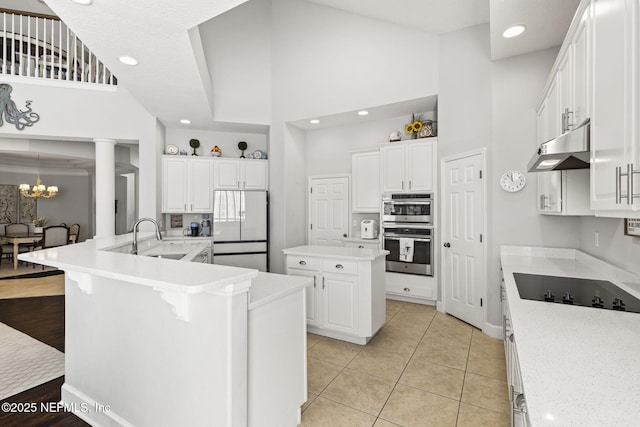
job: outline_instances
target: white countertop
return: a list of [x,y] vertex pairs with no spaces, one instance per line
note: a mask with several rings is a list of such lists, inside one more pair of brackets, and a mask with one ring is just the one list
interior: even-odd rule
[[[140,255],[136,256],[129,254],[132,234],[123,235],[89,240],[85,242],[21,254],[18,259],[51,266],[56,268],[116,279],[152,287],[159,290],[187,293],[200,293],[251,279],[258,276],[258,270],[234,267],[158,258]],[[196,254],[209,245],[204,241],[198,241],[158,246],[154,232],[140,232],[139,237],[139,254],[151,254],[155,251],[167,253],[186,253],[181,251],[189,250],[188,254]]]
[[290,294],[300,289],[313,284],[313,278],[307,277],[259,272],[258,276],[252,280],[249,292],[249,310],[253,309]]
[[308,256],[317,257],[327,257],[335,259],[356,260],[354,261],[367,260],[374,260],[380,257],[385,257],[390,251],[378,249],[366,249],[345,247],[333,246],[307,245],[284,249],[283,250],[283,254],[288,255]]
[[375,243],[375,244],[379,243],[379,238],[377,237],[373,239],[367,239],[363,238],[359,235],[356,235],[352,237],[348,237],[341,239],[344,241],[350,242],[365,243]]
[[637,425],[640,418],[640,406],[637,401],[640,394],[640,314],[520,299],[512,272],[608,280],[635,296],[640,297],[640,277],[624,271],[576,250],[501,246],[501,262],[530,422],[535,426],[623,426]]

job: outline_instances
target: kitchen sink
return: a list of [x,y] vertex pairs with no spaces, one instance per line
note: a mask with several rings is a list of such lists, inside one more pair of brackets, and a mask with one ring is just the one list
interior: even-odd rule
[[145,255],[147,256],[159,258],[171,259],[175,260],[179,260],[186,256],[188,254],[184,253],[179,253],[181,254],[157,254]]

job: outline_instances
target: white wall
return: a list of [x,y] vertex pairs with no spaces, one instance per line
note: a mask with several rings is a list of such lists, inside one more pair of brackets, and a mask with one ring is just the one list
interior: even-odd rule
[[24,138],[54,140],[72,140],[85,141],[93,146],[92,138],[105,138],[138,143],[140,159],[140,186],[146,190],[140,193],[139,204],[139,215],[156,217],[158,194],[159,154],[164,146],[164,141],[158,141],[157,122],[130,94],[125,87],[85,89],[78,84],[52,86],[36,81],[25,83],[26,79],[8,77],[4,80],[13,86],[12,98],[19,108],[24,108],[25,100],[32,100],[32,110],[40,115],[40,120],[32,126],[20,131],[6,123],[0,129],[0,138]]
[[541,98],[544,84],[557,54],[557,48],[542,51],[494,62],[492,67],[493,75],[493,146],[492,167],[488,174],[489,184],[494,188],[491,242],[490,242],[488,295],[489,305],[489,321],[495,325],[500,325],[499,294],[499,245],[519,245],[576,248],[579,243],[579,218],[542,215],[536,214],[537,186],[537,175],[533,173],[526,173],[527,183],[525,189],[515,194],[507,193],[498,188],[498,181],[502,173],[508,170],[519,170],[525,172],[527,164],[537,147],[536,138],[536,117],[535,110]]
[[557,53],[556,48],[491,62],[489,52],[489,25],[481,25],[441,36],[440,87],[438,102],[439,134],[439,154],[441,158],[483,147],[487,148],[486,194],[487,208],[487,321],[494,325],[500,325],[499,280],[499,245],[525,245],[559,247],[576,247],[578,243],[579,220],[575,218],[564,218],[538,215],[535,210],[536,178],[534,174],[527,174],[528,184],[521,192],[507,195],[498,185],[499,175],[508,170],[526,171],[526,164],[533,154],[536,143],[535,108],[539,102],[544,84]]
[[[580,217],[579,240],[579,249],[596,257],[604,260],[623,269],[627,270],[640,275],[640,237],[630,236],[624,235],[624,220],[612,218]],[[599,232],[599,246],[595,247],[595,232]]]
[[194,151],[189,145],[190,139],[194,138],[200,140],[200,146],[195,152],[200,156],[210,156],[210,150],[216,145],[222,150],[222,157],[240,158],[241,152],[237,146],[239,141],[243,141],[247,142],[247,150],[245,150],[245,156],[254,151],[259,149],[268,153],[267,138],[266,134],[251,133],[231,132],[210,131],[184,128],[166,128],[166,143],[175,145],[181,150],[186,150],[190,156]]
[[434,35],[308,2],[292,0],[273,0],[273,60],[274,96],[285,101],[282,106],[284,115],[287,121],[315,116],[319,116],[417,98],[437,93],[438,83],[438,38]]
[[[83,241],[92,237],[93,219],[91,204],[93,190],[91,177],[86,174],[66,175],[48,173],[46,169],[41,169],[40,176],[45,185],[57,185],[60,190],[56,197],[49,199],[39,199],[37,203],[37,214],[48,219],[47,225],[56,225],[64,222],[68,226],[77,222],[80,226],[80,240]],[[23,167],[24,171],[14,171],[0,170],[0,184],[11,184],[17,186],[22,183],[34,184],[38,170]]]
[[272,32],[271,36],[272,62],[272,114],[269,141],[272,233],[271,238],[271,269],[275,272],[283,272],[283,257],[280,251],[289,245],[306,241],[306,168],[311,165],[299,163],[304,157],[304,133],[288,128],[286,123],[301,119],[333,114],[424,97],[438,93],[438,38],[433,35],[311,3],[292,0],[272,0]]
[[271,121],[271,0],[253,0],[242,4],[231,10],[200,25],[199,29],[213,87],[214,118],[216,121],[267,124]]
[[[394,131],[403,131],[406,124],[410,122],[411,116],[396,117],[374,121],[364,121],[347,125],[307,131],[306,136],[307,145],[306,170],[308,176],[315,175],[343,173],[351,174],[351,154],[356,151],[375,149],[390,143],[388,141],[389,134]],[[436,112],[416,112],[415,114],[420,114],[423,120],[433,120]]]

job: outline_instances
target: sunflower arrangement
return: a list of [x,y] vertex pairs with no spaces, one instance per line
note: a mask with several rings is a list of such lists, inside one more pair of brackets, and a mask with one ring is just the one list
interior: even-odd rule
[[422,129],[423,127],[423,123],[420,118],[420,116],[419,115],[416,119],[415,113],[413,116],[412,114],[411,122],[405,125],[405,133],[409,135],[411,135],[415,138]]

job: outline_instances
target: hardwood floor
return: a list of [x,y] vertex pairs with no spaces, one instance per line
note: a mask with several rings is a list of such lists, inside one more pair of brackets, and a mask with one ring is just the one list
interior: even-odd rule
[[64,296],[51,296],[5,299],[0,299],[0,322],[5,324],[57,349],[64,352]]
[[[63,427],[87,426],[89,425],[71,413],[58,406],[61,396],[60,388],[64,382],[64,376],[0,401],[0,426],[58,426]],[[0,322],[1,322],[59,350],[64,352],[64,295],[52,296],[5,299],[0,299]],[[31,412],[15,412],[19,409],[23,409],[24,405],[17,404],[27,404],[29,409],[35,409]],[[5,411],[5,403],[9,403],[9,411]]]

